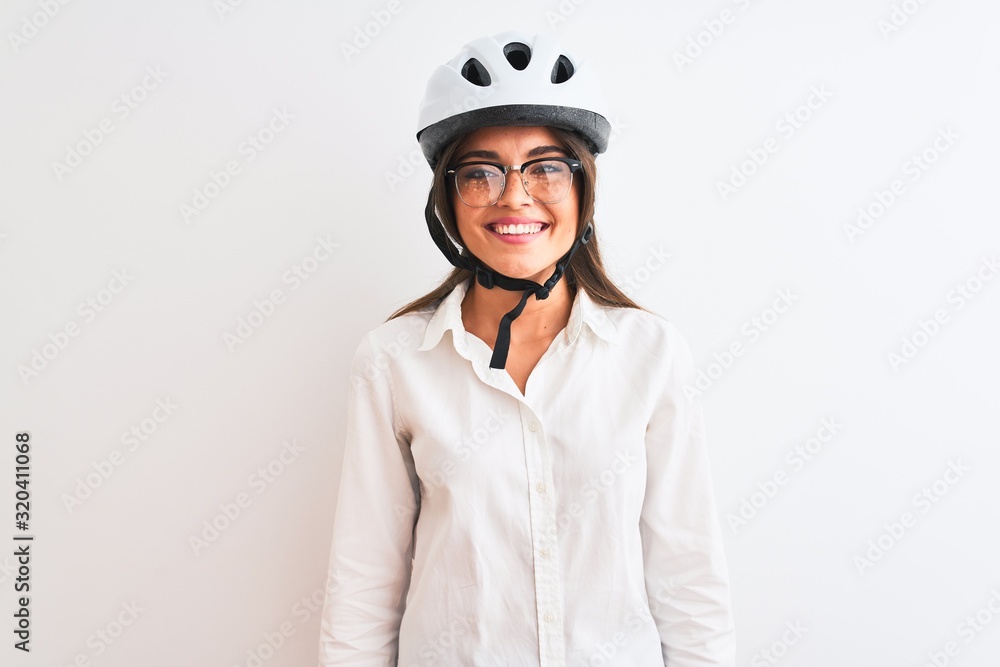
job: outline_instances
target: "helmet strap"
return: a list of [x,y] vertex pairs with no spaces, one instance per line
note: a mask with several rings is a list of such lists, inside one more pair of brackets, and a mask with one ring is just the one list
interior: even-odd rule
[[510,342],[510,328],[512,323],[522,312],[530,295],[534,294],[537,301],[548,298],[550,291],[564,274],[567,266],[575,253],[581,246],[589,242],[593,234],[593,225],[588,221],[571,247],[558,261],[551,277],[543,285],[530,280],[509,277],[490,268],[473,256],[461,254],[447,236],[442,224],[434,212],[433,197],[429,197],[425,212],[425,216],[430,234],[439,248],[452,265],[473,272],[478,283],[486,289],[491,289],[495,286],[508,291],[524,291],[519,303],[501,318],[490,366],[496,369],[505,368]]

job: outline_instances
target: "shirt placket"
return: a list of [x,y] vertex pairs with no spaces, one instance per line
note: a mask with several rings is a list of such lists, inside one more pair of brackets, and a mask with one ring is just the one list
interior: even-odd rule
[[529,506],[536,606],[536,620],[538,631],[540,667],[560,667],[565,665],[565,647],[563,637],[563,600],[560,575],[555,501],[552,491],[552,467],[544,432],[541,424],[530,407],[521,401],[519,408],[525,445],[524,449],[529,487]]
[[540,667],[565,667],[564,621],[558,546],[556,506],[553,491],[551,458],[542,425],[506,371],[488,367],[488,347],[480,345],[482,354],[473,355],[468,333],[458,338],[456,348],[462,357],[470,360],[476,373],[483,382],[517,399],[521,424],[527,474],[530,523]]

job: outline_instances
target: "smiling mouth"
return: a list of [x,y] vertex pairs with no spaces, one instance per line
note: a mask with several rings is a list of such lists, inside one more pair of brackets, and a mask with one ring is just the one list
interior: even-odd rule
[[550,226],[546,223],[509,224],[501,224],[493,223],[486,226],[492,231],[501,235],[529,235],[537,233]]

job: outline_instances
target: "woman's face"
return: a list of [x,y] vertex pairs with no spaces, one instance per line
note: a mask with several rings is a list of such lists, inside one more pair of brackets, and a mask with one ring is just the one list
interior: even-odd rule
[[[556,204],[543,204],[532,199],[523,187],[520,171],[508,170],[506,187],[496,204],[479,208],[466,205],[459,196],[452,175],[451,196],[457,227],[462,242],[470,252],[494,270],[513,278],[528,279],[541,284],[550,277],[559,258],[570,249],[578,233],[579,209],[579,173],[573,176],[574,184],[566,198]],[[454,153],[451,165],[482,159],[508,165],[517,165],[539,157],[573,157],[548,127],[485,127],[470,134]],[[507,225],[528,225],[522,234]],[[506,227],[507,234],[494,231],[497,226]]]

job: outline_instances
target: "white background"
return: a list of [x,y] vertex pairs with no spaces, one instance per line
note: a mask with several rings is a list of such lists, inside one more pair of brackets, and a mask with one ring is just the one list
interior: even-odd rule
[[[711,381],[703,396],[720,513],[730,560],[740,663],[806,666],[934,664],[986,667],[1000,654],[1000,611],[998,450],[1000,279],[983,261],[1000,258],[996,203],[1000,5],[982,0],[896,3],[887,0],[808,3],[783,0],[692,2],[411,2],[324,3],[244,1],[227,12],[219,2],[16,1],[2,3],[0,59],[0,397],[0,607],[3,665],[254,665],[315,665],[321,604],[342,451],[349,363],[360,338],[400,306],[432,289],[451,269],[428,236],[422,214],[431,172],[416,153],[416,111],[430,72],[475,37],[514,28],[550,32],[599,68],[618,131],[599,166],[597,226],[609,269],[640,303],[677,323]],[[13,650],[14,436],[31,433],[31,654]],[[842,425],[801,468],[785,457],[817,433],[824,418]],[[771,138],[777,149],[725,198],[718,188]],[[237,345],[225,341],[276,288],[284,299]],[[852,235],[846,229],[899,179],[900,193],[866,229]],[[795,298],[776,320],[767,312],[782,289]],[[209,186],[232,159],[240,169],[223,189]],[[197,215],[182,216],[197,191],[212,195]],[[231,521],[223,513],[243,492],[251,502]],[[271,140],[248,161],[247,137]],[[770,322],[754,341],[748,333],[755,316]],[[294,265],[313,270],[298,285],[289,277]],[[319,238],[339,247],[314,261]],[[719,362],[734,341],[743,354]],[[209,540],[206,521],[227,527]],[[794,133],[778,123],[799,113]],[[69,171],[55,166],[85,152]],[[134,427],[145,440],[121,440]],[[919,344],[904,357],[904,338]],[[658,267],[653,250],[671,255]],[[911,161],[926,152],[926,170]]]

